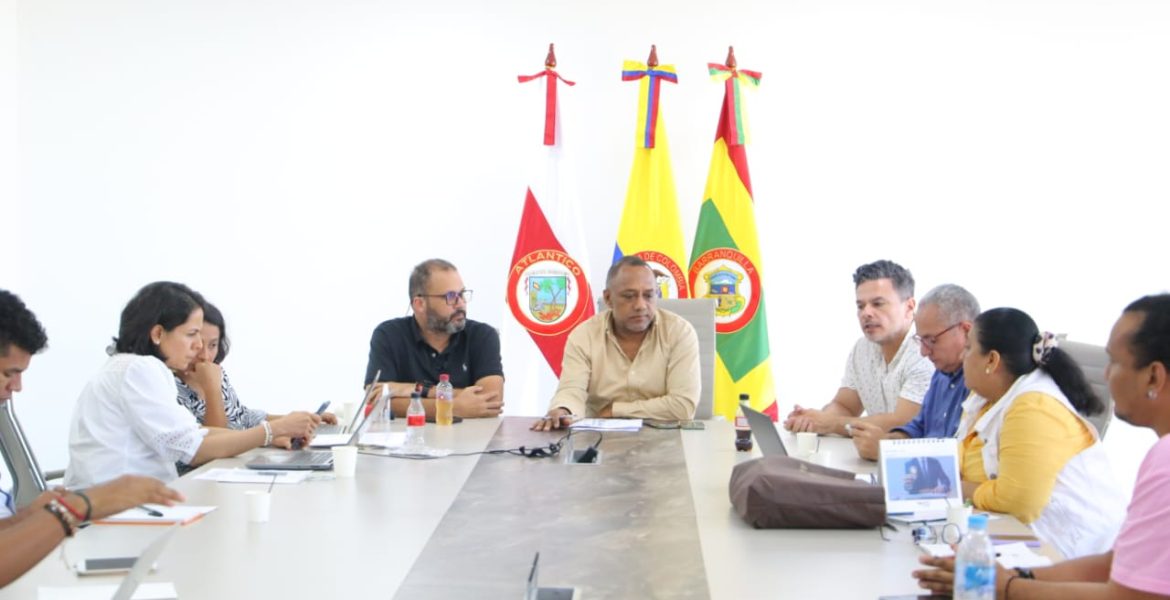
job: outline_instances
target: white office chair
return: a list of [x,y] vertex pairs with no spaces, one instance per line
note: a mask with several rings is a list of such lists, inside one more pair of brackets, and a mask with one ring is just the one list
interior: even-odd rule
[[711,298],[699,299],[659,299],[657,305],[661,309],[665,309],[682,317],[692,324],[698,337],[701,381],[701,388],[698,406],[697,405],[694,419],[710,419],[713,414],[714,375],[716,351],[715,312],[716,300]]
[[[665,299],[659,298],[656,307],[665,309],[680,316],[692,324],[698,337],[701,383],[699,403],[696,408],[694,419],[710,419],[713,415],[714,374],[716,350],[715,313],[716,300],[711,298],[693,299]],[[597,299],[597,312],[608,310],[601,297]]]
[[1108,356],[1103,347],[1084,343],[1064,340],[1060,342],[1059,347],[1065,351],[1077,362],[1095,393],[1101,398],[1105,405],[1105,410],[1101,413],[1087,418],[1097,428],[1099,435],[1103,440],[1113,414],[1113,402],[1105,376],[1105,368],[1108,363]]
[[12,494],[16,508],[26,506],[47,488],[46,480],[35,458],[17,419],[13,409],[14,400],[10,400],[0,403],[0,452],[3,456],[12,477]]

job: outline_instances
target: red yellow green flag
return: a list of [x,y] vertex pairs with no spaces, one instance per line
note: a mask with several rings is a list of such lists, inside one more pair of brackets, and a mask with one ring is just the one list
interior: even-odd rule
[[763,297],[763,273],[746,152],[746,116],[742,95],[744,88],[758,86],[761,73],[736,68],[734,54],[730,52],[726,65],[709,64],[711,77],[725,84],[725,93],[689,267],[689,283],[693,297],[716,299],[717,352],[714,393],[714,412],[734,420],[739,393],[749,393],[752,407],[778,418],[771,367],[767,323]]

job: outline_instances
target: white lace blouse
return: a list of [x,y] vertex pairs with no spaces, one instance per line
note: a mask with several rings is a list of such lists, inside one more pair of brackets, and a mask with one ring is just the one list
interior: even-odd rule
[[86,487],[113,479],[124,474],[147,475],[168,482],[178,478],[175,461],[191,462],[206,433],[187,410],[175,402],[177,390],[172,373],[164,363],[155,357],[130,354],[113,355],[84,388],[76,405],[70,429],[70,458],[65,477],[66,488]]

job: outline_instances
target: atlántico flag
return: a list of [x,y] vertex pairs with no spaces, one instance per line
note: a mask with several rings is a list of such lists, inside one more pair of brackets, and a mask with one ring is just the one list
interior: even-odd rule
[[626,255],[638,255],[656,271],[661,298],[685,298],[690,295],[683,269],[686,257],[664,122],[659,100],[662,82],[677,83],[677,75],[672,65],[657,66],[656,51],[652,48],[649,65],[625,60],[622,75],[624,81],[640,81],[635,150],[625,203],[614,249],[614,263]]
[[717,354],[714,385],[715,413],[734,420],[739,393],[749,393],[752,407],[778,418],[770,361],[770,351],[763,295],[763,267],[760,254],[746,151],[746,116],[741,94],[745,86],[758,86],[761,73],[736,68],[734,57],[730,52],[727,65],[709,64],[710,73],[714,79],[724,82],[725,92],[689,267],[689,282],[693,296],[716,299]]
[[[564,348],[569,332],[580,322],[595,314],[592,296],[585,270],[586,251],[580,213],[572,196],[572,183],[561,177],[562,150],[557,91],[558,81],[574,86],[555,71],[556,62],[551,43],[544,71],[534,75],[518,77],[521,83],[544,78],[545,87],[545,112],[543,145],[526,194],[506,289],[509,308],[516,320],[528,333],[554,374],[560,376]],[[512,357],[523,356],[522,348],[508,353]],[[551,398],[551,390],[538,390],[537,394]],[[563,236],[559,239],[549,217]],[[534,378],[540,379],[542,374],[533,374]],[[570,242],[562,245],[561,238]]]

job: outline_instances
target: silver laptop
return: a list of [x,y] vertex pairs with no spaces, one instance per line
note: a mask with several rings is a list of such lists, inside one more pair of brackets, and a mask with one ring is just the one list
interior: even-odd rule
[[[368,386],[363,388],[363,394],[361,402],[357,404],[358,408],[350,419],[350,423],[344,426],[339,424],[319,426],[316,431],[317,436],[334,435],[350,433],[356,430],[362,420],[359,419],[364,419],[363,415],[369,388]],[[374,382],[380,377],[381,369],[375,373]],[[344,444],[319,444],[323,446],[342,445]],[[314,442],[314,446],[319,445]]]
[[747,419],[756,442],[763,456],[789,456],[772,419],[768,416],[760,412],[745,406],[743,410]]
[[167,531],[149,545],[138,558],[134,565],[122,581],[111,600],[130,600],[165,548],[171,538],[182,525],[177,524],[167,528]]
[[[372,410],[367,413],[365,402],[358,405],[350,422],[340,431],[336,433],[321,432],[321,428],[318,428],[318,432],[310,442],[310,447],[317,448],[329,448],[334,446],[351,445],[357,444],[368,420],[370,415],[374,415],[381,409],[380,405],[383,400],[381,396],[375,402]],[[383,392],[382,396],[387,395]]]

